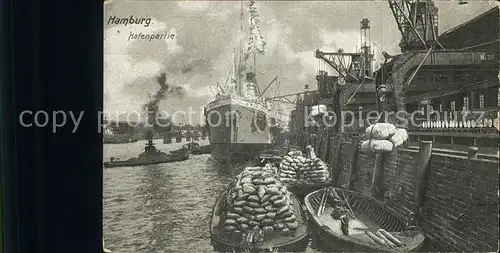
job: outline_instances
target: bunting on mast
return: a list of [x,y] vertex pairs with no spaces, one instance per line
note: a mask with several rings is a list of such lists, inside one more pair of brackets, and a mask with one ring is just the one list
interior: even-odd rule
[[260,21],[260,16],[258,11],[255,5],[255,0],[250,0],[248,6],[249,4],[249,11],[250,15],[249,19],[250,31],[250,35],[248,40],[246,53],[244,58],[247,59],[251,53],[256,52],[263,54],[265,49],[266,42],[262,34],[262,31],[259,25]]

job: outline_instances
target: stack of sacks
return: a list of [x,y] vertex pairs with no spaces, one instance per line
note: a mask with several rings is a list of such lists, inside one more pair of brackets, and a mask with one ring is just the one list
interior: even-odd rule
[[308,156],[307,158],[303,156],[302,152],[298,151],[288,153],[283,159],[280,164],[279,171],[278,171],[280,179],[283,183],[294,186],[302,184],[313,184],[324,183],[329,180],[329,174],[328,167],[321,159],[316,157],[314,150],[309,144],[306,148],[308,152]]
[[307,184],[317,184],[326,183],[329,179],[330,175],[329,174],[328,166],[321,159],[317,157],[311,145],[308,145],[306,148],[309,154],[309,158],[305,161],[303,167],[299,168],[298,175],[298,179],[305,182]]
[[305,163],[307,160],[303,155],[301,151],[292,151],[285,155],[280,164],[278,172],[280,181],[286,184],[293,184],[297,183],[297,172],[300,168],[304,167]]
[[276,233],[285,235],[293,233],[298,226],[291,199],[290,193],[284,185],[276,178],[274,170],[269,164],[264,167],[247,167],[233,182],[226,198],[226,208],[224,216],[224,231],[243,236],[247,236],[252,231],[259,230],[263,231],[264,235],[269,234]]
[[394,148],[399,146],[403,144],[408,138],[408,134],[405,129],[397,129],[394,125],[387,123],[377,123],[370,126],[366,129],[366,137],[370,140],[366,140],[361,143],[361,151],[380,152],[391,152]]

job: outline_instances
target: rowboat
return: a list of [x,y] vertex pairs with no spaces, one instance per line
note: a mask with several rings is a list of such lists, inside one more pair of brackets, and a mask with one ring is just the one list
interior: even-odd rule
[[295,194],[302,202],[304,201],[306,196],[311,193],[318,190],[325,188],[327,186],[331,185],[331,183],[330,182],[322,183],[314,183],[316,184],[309,183],[309,184],[304,182],[298,183],[294,185],[294,184],[290,182],[290,183],[287,184],[288,188],[288,190]]
[[380,202],[373,198],[351,191],[331,187],[327,187],[310,193],[306,196],[304,201],[313,232],[319,239],[323,247],[328,247],[328,251],[361,252],[412,252],[416,251],[422,247],[425,239],[425,236],[421,229],[416,226],[412,226],[411,222],[405,221],[405,217],[400,216],[394,213]]
[[224,191],[217,199],[213,209],[210,224],[211,243],[215,251],[220,252],[304,252],[308,245],[309,241],[309,231],[307,226],[306,217],[307,217],[296,196],[291,195],[291,200],[293,204],[295,216],[299,225],[292,235],[278,235],[278,234],[267,236],[262,244],[256,245],[252,245],[246,244],[238,240],[231,238],[230,234],[223,232],[223,220],[221,216],[224,210],[224,201],[227,197],[228,191]]

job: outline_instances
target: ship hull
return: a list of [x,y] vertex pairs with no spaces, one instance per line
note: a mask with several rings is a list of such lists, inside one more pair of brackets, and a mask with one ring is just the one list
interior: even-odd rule
[[206,117],[209,128],[209,139],[212,150],[212,157],[217,160],[222,161],[245,161],[253,159],[262,151],[272,147],[272,136],[270,130],[270,122],[269,111],[264,106],[244,99],[229,98],[227,99],[219,100],[209,103],[206,107]]

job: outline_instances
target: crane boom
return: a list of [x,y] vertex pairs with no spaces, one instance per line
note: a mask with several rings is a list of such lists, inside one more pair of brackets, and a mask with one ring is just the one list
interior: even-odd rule
[[432,0],[388,0],[388,2],[398,27],[402,36],[400,47],[402,52],[406,52],[412,50],[426,50],[430,47],[438,46],[443,49],[445,49],[438,40],[438,9]]
[[[342,78],[347,79],[352,79],[359,82],[359,78],[348,71],[353,68],[352,63],[355,61],[351,60],[356,57],[361,57],[361,53],[344,53],[340,51],[336,53],[329,53],[323,52],[318,49],[315,53],[316,58],[322,59],[324,61],[338,73]],[[349,64],[351,66],[345,66]]]

